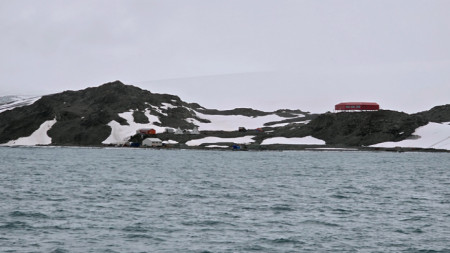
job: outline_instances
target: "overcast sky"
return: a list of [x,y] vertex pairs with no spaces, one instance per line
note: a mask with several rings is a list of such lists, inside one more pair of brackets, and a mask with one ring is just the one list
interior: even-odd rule
[[287,108],[318,112],[332,111],[334,104],[345,101],[361,101],[378,102],[382,108],[411,112],[426,110],[436,105],[450,104],[450,0],[444,0],[249,0],[121,0],[56,0],[52,1],[34,0],[0,1],[0,95],[39,95],[86,88],[117,80],[158,93],[171,93],[188,102],[196,102],[208,108],[230,109],[237,107],[251,107],[264,110]]

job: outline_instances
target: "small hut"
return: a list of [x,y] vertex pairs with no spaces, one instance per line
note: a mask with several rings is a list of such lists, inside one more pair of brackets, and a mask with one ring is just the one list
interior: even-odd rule
[[142,141],[142,145],[148,147],[158,147],[162,146],[162,141],[160,139],[156,138],[147,138]]
[[165,128],[165,133],[171,133],[171,134],[175,133],[175,130],[172,128]]

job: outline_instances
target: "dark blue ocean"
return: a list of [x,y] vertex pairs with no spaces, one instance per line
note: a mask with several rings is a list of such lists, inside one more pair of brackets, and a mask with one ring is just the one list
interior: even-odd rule
[[0,155],[0,252],[450,252],[450,153],[417,153],[301,151],[295,152],[250,152],[177,150],[74,148],[11,148],[1,147]]

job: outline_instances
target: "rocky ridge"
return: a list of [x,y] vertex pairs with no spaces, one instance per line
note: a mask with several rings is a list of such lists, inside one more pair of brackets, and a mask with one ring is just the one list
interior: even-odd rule
[[[430,122],[445,122],[450,121],[450,105],[438,106],[428,111],[414,114],[385,110],[373,112],[347,112],[318,114],[312,114],[298,110],[279,110],[272,112],[265,112],[248,108],[238,108],[231,110],[225,110],[207,109],[195,103],[188,103],[183,101],[177,96],[166,94],[157,94],[134,86],[122,84],[119,80],[99,86],[78,91],[70,91],[44,96],[32,104],[4,111],[0,115],[0,144],[23,137],[31,135],[45,121],[56,119],[56,122],[47,133],[52,139],[52,145],[69,145],[94,146],[101,145],[104,140],[110,136],[112,130],[109,124],[112,120],[122,125],[129,125],[128,121],[118,115],[131,110],[135,123],[150,124],[161,127],[188,129],[192,129],[200,123],[209,123],[208,119],[198,116],[202,115],[243,116],[253,118],[262,117],[270,115],[277,115],[279,120],[265,122],[261,127],[264,131],[249,130],[248,132],[230,131],[203,131],[198,135],[176,135],[165,133],[158,134],[158,138],[174,140],[182,144],[190,140],[211,136],[227,138],[254,135],[255,146],[267,138],[278,137],[300,137],[311,136],[325,141],[328,146],[359,147],[389,141],[400,141],[410,137],[418,127],[423,126]],[[148,114],[159,120],[150,123]]]
[[[208,124],[208,120],[198,117],[196,111],[208,115],[240,115],[253,117],[267,115],[271,113],[245,108],[238,108],[231,110],[222,111],[204,108],[195,103],[186,103],[177,96],[166,94],[158,94],[129,85],[125,85],[119,81],[117,81],[78,91],[70,91],[44,96],[31,105],[18,107],[0,114],[0,144],[25,136],[29,136],[45,121],[56,119],[57,123],[47,132],[52,139],[52,144],[59,145],[99,145],[111,134],[111,127],[107,124],[113,120],[122,125],[130,124],[118,114],[128,111],[133,110],[134,122],[143,124],[150,123],[145,113],[148,112],[160,120],[151,124],[163,127],[187,129],[192,129],[196,126],[191,119]],[[294,117],[301,111],[281,110],[272,113]]]

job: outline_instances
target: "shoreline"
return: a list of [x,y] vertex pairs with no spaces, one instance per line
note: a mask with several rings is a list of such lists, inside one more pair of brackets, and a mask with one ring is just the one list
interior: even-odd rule
[[239,152],[244,151],[280,151],[278,152],[287,151],[310,151],[321,152],[325,151],[342,152],[384,152],[407,153],[415,152],[428,153],[450,153],[450,150],[442,149],[407,147],[384,148],[380,147],[355,147],[347,146],[349,147],[326,145],[295,145],[283,144],[261,145],[247,145],[246,149],[235,150],[231,147],[223,148],[225,147],[209,147],[206,145],[195,146],[179,145],[173,145],[158,147],[134,147],[110,145],[85,145],[87,146],[78,145],[6,145],[0,144],[0,147],[16,148],[25,147],[57,147],[80,148],[113,148],[139,149],[164,150],[200,150],[223,151],[235,151]]

